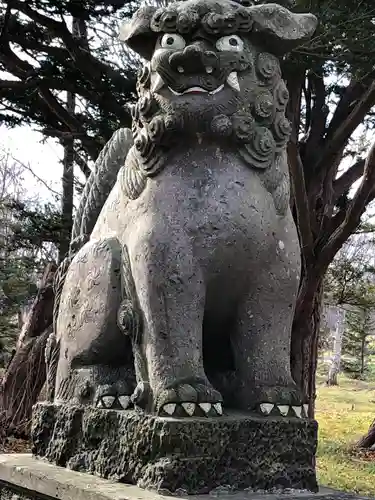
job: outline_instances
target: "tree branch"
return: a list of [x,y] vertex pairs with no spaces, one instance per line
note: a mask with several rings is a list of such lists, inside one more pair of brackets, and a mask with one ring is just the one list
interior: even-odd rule
[[340,125],[330,139],[326,141],[327,145],[313,171],[317,172],[325,168],[326,165],[331,163],[332,160],[339,150],[343,148],[354,131],[362,122],[368,112],[375,103],[375,81],[372,81],[368,88],[364,92],[361,99],[357,103],[344,121]]
[[333,183],[334,196],[335,202],[341,196],[348,191],[355,181],[356,181],[360,178],[364,171],[365,161],[364,159],[360,159],[355,163],[347,170],[337,179]]
[[76,152],[75,151],[74,160],[76,164],[77,164],[84,175],[87,180],[91,174],[91,171],[87,164],[87,162]]
[[67,126],[72,131],[79,133],[82,143],[92,159],[95,160],[98,154],[98,149],[100,149],[101,145],[96,143],[95,139],[90,139],[82,125],[76,117],[67,111],[58,101],[43,81],[35,78],[35,69],[27,62],[22,60],[10,49],[9,44],[3,44],[4,50],[0,57],[1,58],[7,60],[11,60],[12,68],[14,73],[18,78],[25,79],[25,84],[32,83],[37,85],[38,92],[42,100],[61,122]]
[[[68,79],[66,74],[62,74],[58,68],[50,76],[43,72],[39,74],[35,70],[35,81],[27,82],[27,88],[31,88],[33,84],[37,85],[41,81],[51,89],[71,91],[100,106],[104,103],[106,108],[115,115],[119,116],[120,120],[124,123],[129,122],[129,114],[126,108],[118,105],[118,101],[112,94],[109,88],[103,84],[102,71],[96,75],[96,80],[92,80],[92,70],[86,71],[87,61],[87,48],[84,49],[85,53],[86,65],[81,64],[77,65],[71,57],[71,53],[65,48],[58,47],[41,43],[31,36],[32,30],[25,29],[24,25],[14,18],[12,22],[12,29],[10,33],[12,42],[16,43],[24,50],[28,49],[39,54],[44,53],[52,57],[52,61],[57,61],[57,64],[67,65],[68,69],[72,71],[72,77]],[[90,81],[89,85],[85,86],[79,83],[82,73]],[[132,79],[128,81],[122,77],[122,83],[128,85],[133,85]],[[109,66],[95,59],[98,62],[103,66],[109,68]],[[15,85],[10,83],[10,87],[16,87]],[[34,68],[30,64],[29,68]]]
[[374,197],[375,173],[375,142],[371,147],[365,163],[363,178],[361,183],[348,209],[344,220],[331,236],[319,254],[318,261],[318,266],[326,267],[332,260],[337,252],[360,223],[360,219],[366,208],[367,204]]
[[[326,91],[322,73],[322,69],[318,72],[310,72],[308,75],[308,82],[313,99],[313,104],[311,114],[310,125],[305,143],[304,163],[309,162],[305,165],[306,171],[311,171],[311,176],[314,176],[313,164],[318,155],[321,144],[326,131],[326,122],[328,114],[328,109],[325,103]],[[305,180],[309,183],[309,179]]]
[[17,0],[13,0],[13,7],[22,12],[34,21],[43,25],[53,33],[57,34],[63,41],[73,60],[85,73],[88,79],[93,85],[105,75],[111,80],[128,91],[132,87],[134,82],[126,80],[121,73],[112,67],[102,62],[93,56],[84,46],[80,39],[73,37],[65,23],[57,21],[37,12],[28,6],[26,2],[21,2]]
[[91,158],[94,160],[96,159],[97,155],[98,148],[94,140],[89,139],[85,131],[78,120],[60,104],[56,98],[49,89],[41,85],[39,88],[39,92],[43,99],[51,109],[63,123],[65,123],[69,129],[76,131],[81,134],[81,141]]
[[0,44],[6,37],[7,32],[9,23],[11,18],[11,3],[10,0],[7,4],[6,10],[3,18],[3,22],[1,27],[0,38]]
[[375,77],[375,70],[366,76],[363,81],[351,81],[347,87],[344,94],[337,105],[334,113],[329,125],[327,133],[327,139],[330,139],[335,133],[335,132],[346,119],[352,110],[355,103],[360,99],[364,92],[371,84]]
[[313,236],[310,224],[310,213],[305,183],[303,166],[296,142],[293,140],[288,143],[288,154],[289,166],[294,197],[296,216],[299,230],[302,254],[304,260],[304,264],[306,269],[310,266],[313,256]]

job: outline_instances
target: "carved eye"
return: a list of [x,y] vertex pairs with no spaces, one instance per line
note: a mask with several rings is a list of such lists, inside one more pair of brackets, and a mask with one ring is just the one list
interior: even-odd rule
[[183,37],[177,34],[164,34],[161,40],[160,44],[162,48],[174,49],[175,50],[183,49],[186,45],[186,43]]
[[230,51],[239,52],[243,50],[244,44],[242,40],[239,36],[235,35],[231,35],[229,36],[225,36],[216,41],[216,48],[220,51]]

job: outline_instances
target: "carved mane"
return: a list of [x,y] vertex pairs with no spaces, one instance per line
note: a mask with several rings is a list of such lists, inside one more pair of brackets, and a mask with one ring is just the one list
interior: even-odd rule
[[[285,157],[285,149],[291,130],[291,125],[285,115],[289,94],[282,78],[278,56],[310,36],[316,27],[316,18],[308,14],[294,14],[277,4],[270,4],[245,7],[230,0],[216,1],[189,0],[184,2],[177,2],[160,9],[148,7],[139,10],[132,22],[123,29],[121,38],[131,47],[148,60],[152,60],[158,38],[164,33],[176,33],[187,36],[202,31],[212,37],[239,34],[245,42],[244,55],[238,58],[240,92],[229,103],[235,111],[229,111],[221,104],[210,119],[199,110],[199,116],[184,116],[175,112],[152,90],[151,79],[152,72],[150,63],[146,63],[139,72],[137,88],[139,100],[132,109],[134,145],[127,159],[126,165],[122,172],[122,187],[131,199],[137,198],[144,189],[148,177],[155,176],[163,167],[170,151],[181,137],[193,131],[230,144],[232,150],[236,151],[249,167],[258,170],[267,188],[273,194],[279,212],[284,212],[289,201],[288,172]],[[220,54],[219,64],[224,67],[229,62]],[[166,69],[162,76],[168,79],[168,73]]]

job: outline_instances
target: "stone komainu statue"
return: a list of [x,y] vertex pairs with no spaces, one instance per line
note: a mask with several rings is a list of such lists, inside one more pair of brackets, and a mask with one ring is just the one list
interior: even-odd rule
[[58,315],[47,353],[49,378],[56,402],[72,402],[106,408],[128,408],[134,405],[154,414],[179,416],[219,416],[227,409],[254,411],[267,415],[306,416],[304,402],[290,374],[290,334],[300,275],[300,250],[296,230],[289,207],[289,183],[286,146],[292,128],[285,115],[289,94],[281,76],[279,58],[312,35],[318,21],[310,14],[295,14],[278,4],[245,6],[229,0],[189,0],[158,8],[150,6],[139,9],[131,22],[123,28],[121,38],[146,60],[137,80],[138,103],[132,108],[132,131],[120,129],[104,149],[87,184],[75,222],[72,252],[58,285]]

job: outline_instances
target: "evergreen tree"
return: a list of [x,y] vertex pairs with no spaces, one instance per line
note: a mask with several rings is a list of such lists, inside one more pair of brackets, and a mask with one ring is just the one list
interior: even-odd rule
[[366,371],[366,358],[368,351],[369,338],[374,332],[375,323],[374,322],[374,304],[369,304],[347,313],[347,323],[343,341],[343,350],[344,354],[349,355],[350,359],[345,359],[342,361],[343,369],[355,378],[364,378]]

